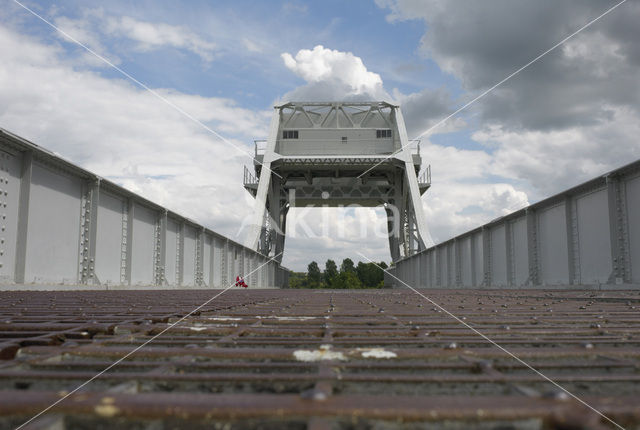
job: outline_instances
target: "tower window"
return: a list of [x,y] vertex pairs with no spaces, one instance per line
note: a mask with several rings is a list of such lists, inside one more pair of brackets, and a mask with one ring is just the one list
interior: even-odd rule
[[283,130],[283,139],[298,139],[299,137],[299,131],[297,130]]
[[376,137],[379,138],[391,138],[392,136],[392,130],[390,129],[384,129],[380,130],[376,130]]
[[341,138],[341,142],[344,144],[348,143],[347,142],[347,138],[348,137],[344,136]]

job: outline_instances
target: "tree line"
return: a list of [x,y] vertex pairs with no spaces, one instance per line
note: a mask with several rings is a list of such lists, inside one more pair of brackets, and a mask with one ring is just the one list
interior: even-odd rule
[[376,288],[383,288],[384,284],[384,269],[388,268],[387,264],[383,262],[377,263],[368,262],[370,263],[358,262],[357,266],[350,258],[345,258],[342,262],[339,269],[335,261],[329,258],[325,264],[324,270],[321,270],[317,262],[313,261],[308,265],[307,272],[291,272],[289,278],[289,288],[324,288],[347,289]]

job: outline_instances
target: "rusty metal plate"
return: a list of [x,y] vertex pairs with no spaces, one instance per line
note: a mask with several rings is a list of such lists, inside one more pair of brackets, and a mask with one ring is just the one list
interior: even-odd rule
[[[80,428],[159,429],[163,428],[348,429],[453,429],[476,428],[496,429],[615,428],[611,423],[427,301],[408,290],[344,291],[318,290],[231,290],[191,315],[25,426],[29,428]],[[0,292],[0,428],[16,428],[217,294],[213,290],[181,291],[128,291]],[[425,291],[431,299],[625,428],[640,428],[640,293],[632,291],[613,292],[469,290]]]

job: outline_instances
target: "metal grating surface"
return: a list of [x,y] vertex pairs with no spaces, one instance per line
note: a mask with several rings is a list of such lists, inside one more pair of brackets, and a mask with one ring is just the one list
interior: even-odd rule
[[[29,428],[49,429],[78,428],[161,429],[165,428],[346,429],[449,429],[482,428],[493,429],[614,428],[608,423],[411,291],[232,290],[223,295],[31,423]],[[0,428],[14,428],[214,295],[210,291],[0,292]],[[431,298],[628,429],[640,427],[640,296],[639,292],[503,291],[427,291]]]

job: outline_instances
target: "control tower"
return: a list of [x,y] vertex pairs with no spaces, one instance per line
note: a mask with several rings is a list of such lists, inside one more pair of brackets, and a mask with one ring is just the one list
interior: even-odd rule
[[277,255],[276,260],[281,261],[285,238],[287,213],[290,207],[339,207],[353,205],[368,207],[384,207],[387,214],[390,250],[393,261],[411,255],[432,245],[420,197],[430,186],[430,165],[420,174],[422,161],[419,151],[419,141],[409,142],[400,107],[386,102],[290,102],[275,107],[267,141],[257,141],[253,169],[244,168],[244,187],[256,198],[254,215],[246,246],[267,255]]

